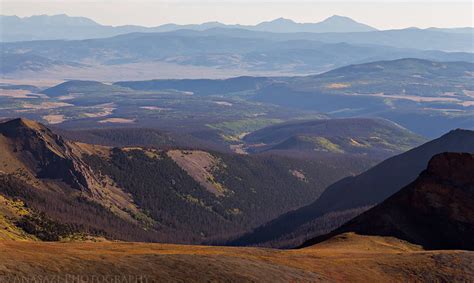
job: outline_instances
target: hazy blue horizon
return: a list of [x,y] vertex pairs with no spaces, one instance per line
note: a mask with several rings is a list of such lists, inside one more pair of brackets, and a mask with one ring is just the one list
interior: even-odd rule
[[136,25],[152,27],[170,23],[183,25],[188,24],[199,24],[207,22],[220,22],[226,24],[254,25],[263,22],[281,18],[289,19],[299,23],[316,23],[334,15],[344,16],[379,29],[398,29],[411,27],[424,28],[434,27],[443,28],[466,27],[474,27],[473,12],[473,5],[472,1],[444,2],[436,1],[432,2],[382,1],[377,2],[355,1],[337,1],[333,2],[317,1],[303,1],[295,2],[279,1],[267,2],[257,1],[253,2],[245,1],[154,1],[150,0],[137,2],[104,0],[100,1],[83,0],[79,1],[68,1],[64,0],[46,1],[0,0],[1,15],[15,15],[21,17],[27,17],[37,15],[52,15],[65,14],[69,16],[89,18],[100,24],[113,26],[130,25]]

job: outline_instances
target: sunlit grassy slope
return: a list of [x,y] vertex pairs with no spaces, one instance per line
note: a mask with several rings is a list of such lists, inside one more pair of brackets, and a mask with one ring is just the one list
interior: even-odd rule
[[296,250],[278,250],[258,248],[215,247],[203,246],[109,242],[103,243],[57,243],[2,241],[0,245],[0,278],[11,281],[19,276],[49,278],[57,275],[104,276],[141,276],[147,280],[201,282],[212,280],[223,281],[230,280],[239,282],[244,281],[273,282],[304,281],[340,281],[365,282],[455,280],[467,280],[474,278],[473,262],[474,252],[458,251],[424,251],[420,247],[392,238],[360,236],[353,234],[344,234],[320,244],[308,248]]

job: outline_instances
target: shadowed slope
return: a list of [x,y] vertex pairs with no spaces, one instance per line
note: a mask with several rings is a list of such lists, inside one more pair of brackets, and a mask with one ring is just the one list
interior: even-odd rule
[[[458,129],[400,155],[388,159],[358,176],[345,178],[328,187],[318,200],[309,205],[283,215],[276,219],[233,242],[238,245],[261,244],[288,238],[303,240],[329,232],[374,205],[379,203],[411,182],[424,170],[433,155],[444,152],[465,152],[474,153],[474,131]],[[328,213],[342,213],[347,212],[340,220],[327,219]],[[324,227],[311,228],[317,225]],[[296,242],[292,244],[302,244]],[[322,226],[319,222],[323,222]]]
[[429,249],[463,249],[474,250],[474,155],[466,153],[444,153],[434,156],[430,161],[427,169],[413,182],[380,204],[357,217],[328,235],[307,241],[303,246],[308,246],[338,234],[349,232],[366,235],[392,236],[418,244]]

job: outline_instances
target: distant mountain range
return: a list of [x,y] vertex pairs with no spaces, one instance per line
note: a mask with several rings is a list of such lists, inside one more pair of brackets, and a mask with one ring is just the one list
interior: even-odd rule
[[[201,24],[191,24],[185,25],[171,24],[167,24],[155,27],[147,27],[131,25],[119,26],[111,26],[101,25],[88,18],[82,17],[70,17],[63,14],[53,16],[41,15],[22,18],[15,16],[10,16],[0,15],[0,21],[3,28],[0,32],[0,39],[5,42],[16,41],[42,40],[59,39],[83,39],[109,37],[134,32],[167,32],[186,29],[187,30],[202,31],[212,29],[234,29],[263,32],[282,33],[347,33],[376,32],[377,29],[355,21],[351,18],[335,15],[317,23],[297,23],[289,19],[279,18],[272,21],[264,22],[254,25],[228,25],[217,22],[209,22]],[[473,28],[432,28],[427,30],[435,32],[465,34],[472,34]]]
[[[161,63],[172,69],[176,66],[192,68],[219,68],[225,77],[226,70],[246,70],[256,72],[288,72],[296,74],[313,74],[348,65],[383,60],[391,60],[403,58],[416,58],[440,61],[461,61],[474,62],[472,53],[458,52],[428,51],[358,43],[325,43],[309,39],[299,39],[265,38],[265,33],[262,38],[252,36],[244,37],[237,35],[233,36],[231,32],[224,34],[214,34],[210,32],[188,32],[177,31],[168,33],[134,33],[111,38],[74,41],[41,41],[6,43],[1,43],[2,51],[0,55],[4,64],[0,72],[9,76],[21,75],[22,71],[34,70],[36,78],[42,75],[39,71],[47,71],[55,65],[41,63],[48,60],[59,67],[76,63],[83,73],[85,69],[100,66],[111,68],[119,65]],[[71,70],[65,70],[57,76],[70,77]],[[411,40],[402,36],[399,41]],[[452,44],[457,41],[454,39],[446,44]],[[457,45],[462,46],[464,41],[459,41]],[[94,77],[104,75],[96,72]],[[142,69],[150,68],[144,65]],[[445,45],[444,41],[439,44]]]
[[[111,81],[161,78],[221,78],[241,75],[264,76],[282,76],[315,74],[351,64],[406,58],[415,58],[440,61],[459,61],[474,62],[472,54],[474,34],[461,32],[465,29],[447,32],[443,29],[411,29],[380,31],[340,32],[326,32],[322,33],[304,32],[279,33],[226,27],[215,27],[201,30],[183,29],[159,32],[134,31],[134,27],[125,27],[124,33],[110,37],[103,33],[101,38],[74,40],[50,40],[7,42],[0,42],[2,66],[0,74],[9,79],[30,78],[34,74],[35,78],[48,80],[62,78],[88,80]],[[53,26],[42,28],[33,34],[54,33],[55,28],[61,30],[63,26],[54,27],[58,21],[71,18],[64,16],[51,17],[45,16],[31,19]],[[63,32],[67,35],[74,34],[74,30],[90,29],[96,23],[79,18],[70,22],[72,27]],[[18,19],[8,17],[2,27],[8,26],[8,22],[13,22],[11,28],[2,28],[1,32],[6,33],[19,29],[15,23]],[[36,23],[24,27],[25,31],[34,30],[42,24]],[[324,23],[342,20],[334,17]],[[120,72],[115,71],[120,65]]]
[[1,41],[17,41],[34,40],[57,39],[80,39],[108,37],[126,33],[137,32],[167,32],[180,29],[184,29],[200,31],[213,28],[233,28],[257,31],[278,32],[292,33],[293,32],[310,32],[314,33],[335,32],[358,32],[375,31],[376,29],[364,24],[359,23],[347,17],[337,16],[333,16],[319,23],[297,23],[291,20],[282,18],[267,22],[263,22],[254,26],[248,25],[228,25],[217,22],[209,22],[201,24],[190,24],[186,25],[168,24],[155,27],[146,27],[129,25],[116,27],[101,25],[88,18],[82,17],[71,17],[63,14],[54,16],[42,15],[21,18],[16,16],[0,16],[0,21],[3,28],[0,35]]
[[360,32],[375,31],[376,29],[370,26],[357,22],[350,18],[341,16],[334,15],[318,23],[297,23],[291,20],[282,18],[267,22],[263,22],[254,26],[241,26],[241,28],[258,31],[277,32],[283,32],[287,33],[302,32],[321,33],[338,32]]

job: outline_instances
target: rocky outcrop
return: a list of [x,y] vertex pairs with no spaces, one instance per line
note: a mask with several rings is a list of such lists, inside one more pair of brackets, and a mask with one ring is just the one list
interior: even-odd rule
[[39,178],[48,179],[59,179],[76,189],[87,191],[92,187],[99,183],[94,176],[87,165],[77,156],[72,151],[71,144],[44,126],[36,122],[25,119],[16,119],[0,124],[0,134],[7,138],[9,146],[14,153],[22,162],[28,170]]
[[365,235],[391,236],[417,244],[429,249],[459,249],[474,250],[474,155],[467,153],[443,153],[434,156],[430,161],[426,170],[422,172],[416,180],[380,204],[355,218],[329,234],[306,242],[304,246],[312,245],[339,234],[349,232]]

